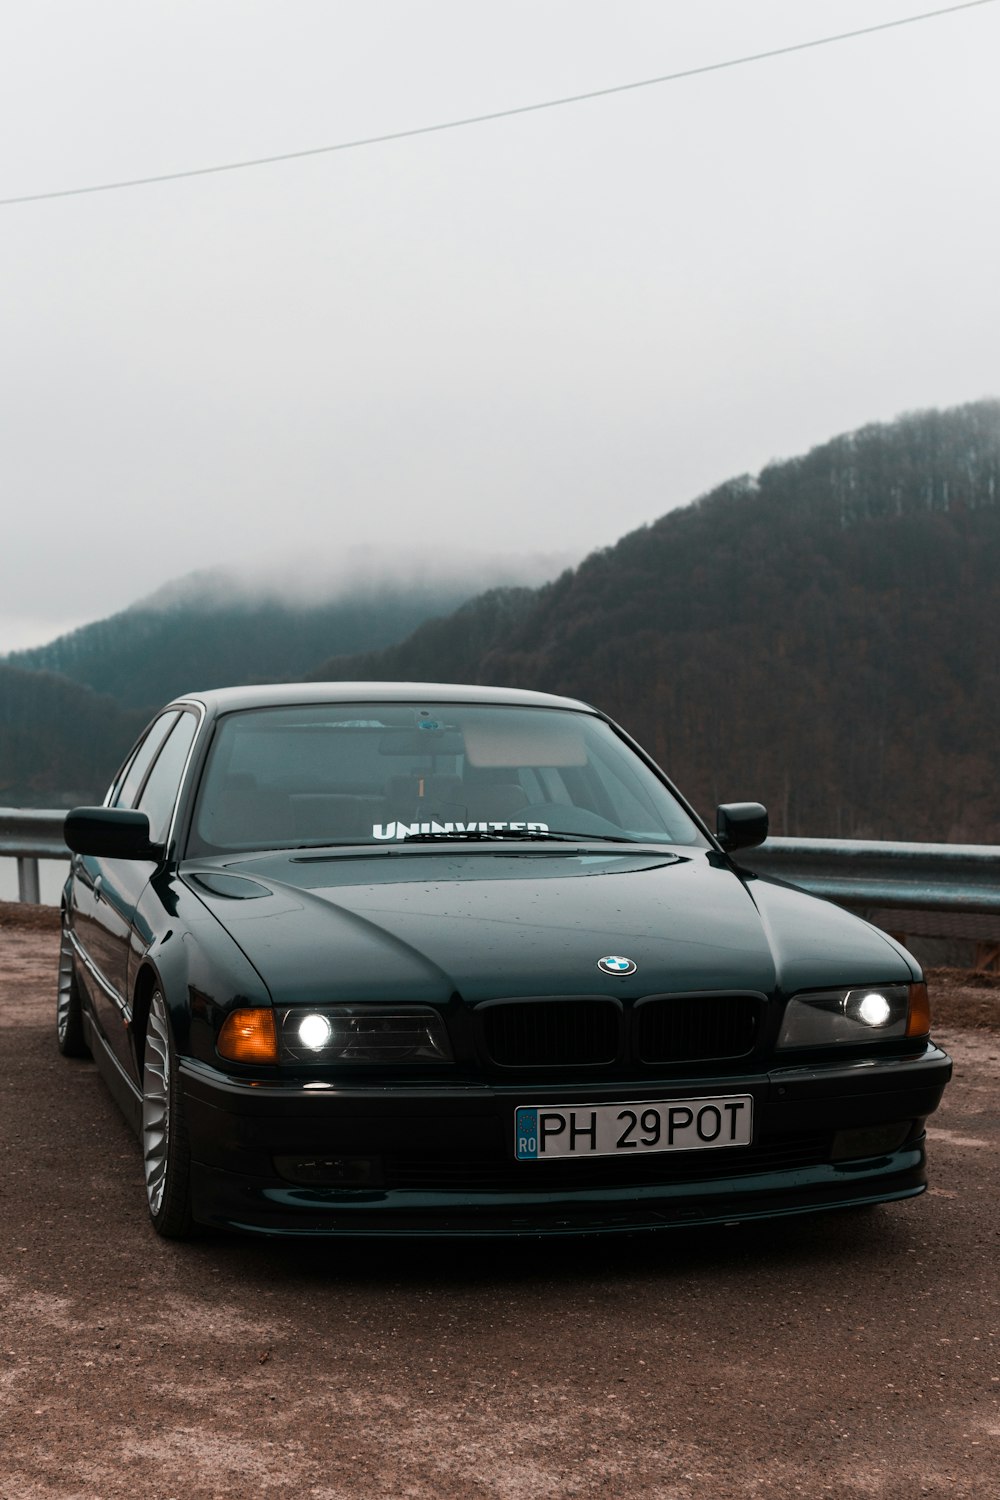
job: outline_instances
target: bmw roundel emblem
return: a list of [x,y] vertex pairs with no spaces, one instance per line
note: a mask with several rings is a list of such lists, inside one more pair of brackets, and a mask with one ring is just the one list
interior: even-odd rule
[[605,973],[616,976],[627,976],[636,972],[637,966],[632,960],[620,955],[610,955],[601,958],[598,962],[598,967]]

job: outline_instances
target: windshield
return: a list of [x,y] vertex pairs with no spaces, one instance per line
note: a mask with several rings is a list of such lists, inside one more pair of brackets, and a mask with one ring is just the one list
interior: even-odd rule
[[706,846],[706,840],[660,780],[605,723],[589,715],[559,709],[432,703],[328,704],[237,712],[220,719],[199,790],[187,853],[208,854],[290,847],[370,844],[384,846],[408,841],[577,837]]

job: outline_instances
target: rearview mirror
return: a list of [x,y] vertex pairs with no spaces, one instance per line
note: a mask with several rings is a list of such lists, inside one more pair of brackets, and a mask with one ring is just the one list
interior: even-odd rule
[[716,816],[718,841],[726,852],[758,846],[768,838],[769,820],[766,808],[757,802],[726,804],[718,806]]
[[162,851],[158,846],[151,844],[149,820],[145,813],[127,809],[99,807],[83,807],[74,809],[67,814],[64,826],[64,840],[75,853],[97,856],[141,860],[157,859]]

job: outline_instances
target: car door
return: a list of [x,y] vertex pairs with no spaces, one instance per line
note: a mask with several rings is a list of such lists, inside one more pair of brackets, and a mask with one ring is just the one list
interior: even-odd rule
[[[109,1040],[121,1030],[126,1007],[125,971],[121,964],[122,942],[127,935],[120,913],[125,902],[119,890],[126,861],[110,860],[90,855],[74,855],[72,866],[70,919],[84,962],[83,973],[97,1025]],[[165,739],[178,720],[178,710],[172,710],[158,716],[140,740],[106,800],[110,806],[132,806]]]

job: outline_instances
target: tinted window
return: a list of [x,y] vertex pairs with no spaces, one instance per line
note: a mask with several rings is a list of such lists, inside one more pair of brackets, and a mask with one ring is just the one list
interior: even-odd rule
[[702,835],[656,775],[599,719],[569,710],[430,704],[340,704],[260,710],[229,715],[220,721],[199,792],[189,853],[335,843],[384,843],[422,832],[550,832],[703,845]]
[[167,734],[176,721],[178,713],[174,710],[160,716],[150,728],[146,736],[138,746],[112,802],[113,806],[132,808],[146,774]]
[[194,714],[184,713],[170,733],[154,765],[136,806],[149,817],[151,842],[162,843],[166,836],[187,756],[197,726]]

